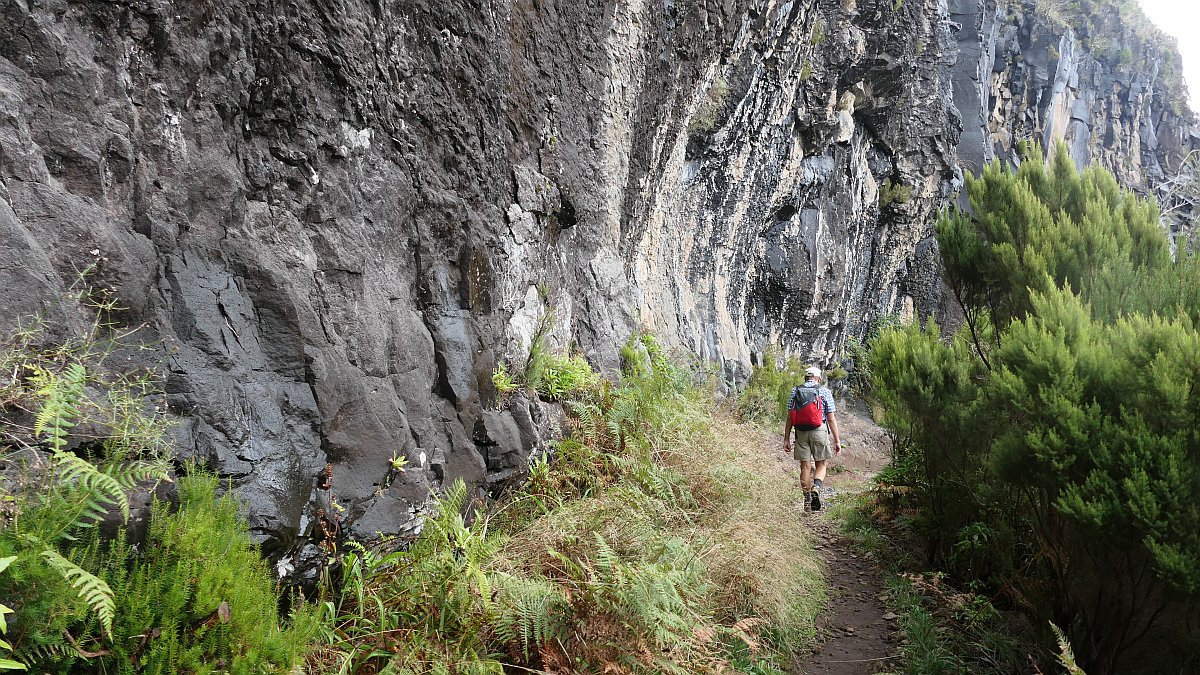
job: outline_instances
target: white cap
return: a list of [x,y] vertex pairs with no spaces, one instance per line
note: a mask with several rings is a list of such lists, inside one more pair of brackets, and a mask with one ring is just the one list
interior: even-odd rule
[[814,366],[809,366],[804,372],[805,376],[812,376],[818,378],[822,377],[822,371],[818,368]]

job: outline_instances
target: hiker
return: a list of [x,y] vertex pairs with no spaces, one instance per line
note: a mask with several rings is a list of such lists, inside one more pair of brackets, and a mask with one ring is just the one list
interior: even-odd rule
[[[804,384],[793,389],[789,402],[789,410],[784,429],[784,451],[793,452],[793,458],[801,463],[801,482],[804,493],[804,508],[815,511],[821,508],[819,493],[823,488],[827,462],[833,455],[840,452],[840,436],[836,418],[836,407],[833,396],[829,389],[820,385],[822,371],[815,367],[808,367],[804,372],[805,380]],[[794,429],[795,435],[794,451],[792,433]]]

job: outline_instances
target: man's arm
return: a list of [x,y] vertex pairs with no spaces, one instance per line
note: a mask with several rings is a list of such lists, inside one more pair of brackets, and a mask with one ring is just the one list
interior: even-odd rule
[[791,450],[791,435],[792,425],[790,419],[790,412],[785,416],[784,435],[784,450],[790,452]]
[[827,422],[833,443],[835,454],[840,453],[840,435],[835,412],[827,412]]

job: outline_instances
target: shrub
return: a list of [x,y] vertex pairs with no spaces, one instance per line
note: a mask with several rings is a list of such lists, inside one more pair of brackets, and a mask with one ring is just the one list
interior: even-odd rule
[[24,447],[22,468],[7,475],[6,518],[0,528],[0,558],[15,561],[0,580],[0,594],[16,611],[8,631],[16,659],[41,670],[97,668],[105,672],[262,672],[286,669],[297,661],[307,636],[300,614],[297,629],[279,627],[278,595],[231,498],[215,499],[216,478],[195,476],[181,482],[182,505],[178,514],[157,503],[153,509],[148,538],[139,548],[127,545],[123,531],[111,542],[101,542],[96,522],[110,511],[129,518],[129,490],[166,480],[171,426],[157,400],[152,372],[118,372],[107,367],[111,355],[140,347],[127,341],[133,333],[102,320],[108,305],[86,335],[49,346],[37,323],[8,337],[0,358],[6,367],[0,377],[0,429],[6,448]]
[[699,106],[689,123],[688,130],[690,134],[705,134],[713,130],[716,126],[721,112],[724,107],[730,92],[728,81],[721,75],[717,75],[712,81],[710,86],[705,95],[705,99]]
[[20,467],[7,477],[9,517],[0,528],[0,555],[17,558],[0,588],[16,610],[10,640],[17,658],[29,662],[73,648],[69,631],[89,613],[106,636],[112,637],[115,608],[114,592],[103,580],[81,563],[72,548],[76,540],[87,536],[110,509],[127,519],[130,512],[128,493],[139,483],[167,480],[164,412],[146,405],[150,379],[146,374],[113,372],[105,368],[108,355],[131,346],[122,342],[132,334],[102,320],[110,305],[102,307],[89,332],[60,344],[49,344],[39,321],[29,321],[6,339],[0,351],[0,434],[6,451],[22,448]]
[[810,31],[809,42],[811,46],[816,47],[824,41],[825,37],[823,26],[819,18],[815,19]]
[[[6,605],[0,604],[0,671],[5,670],[26,670],[26,666],[7,657],[11,654],[12,646],[1,637],[7,634],[8,629],[6,616],[13,613],[13,610]],[[9,556],[4,558],[0,558],[0,574],[18,558],[15,556]]]
[[[1015,172],[991,164],[981,178],[967,180],[973,211],[946,213],[936,226],[948,284],[964,307],[968,325],[947,341],[935,325],[884,332],[871,346],[870,368],[888,425],[898,435],[897,456],[889,476],[906,506],[920,509],[913,525],[926,540],[931,562],[961,579],[1005,589],[1037,619],[1048,616],[1065,626],[1085,668],[1103,672],[1119,670],[1133,658],[1141,667],[1171,669],[1169,658],[1151,667],[1144,661],[1168,640],[1179,659],[1200,658],[1200,641],[1178,630],[1175,619],[1200,607],[1200,514],[1189,506],[1200,492],[1200,448],[1194,435],[1200,403],[1190,383],[1200,377],[1197,262],[1185,256],[1172,263],[1152,205],[1121,191],[1108,173],[1092,167],[1079,174],[1061,145],[1049,169],[1034,151]],[[1155,615],[1141,612],[1144,597],[1164,597]]]
[[232,495],[216,496],[218,482],[214,476],[196,472],[179,480],[180,503],[176,512],[163,502],[155,503],[146,545],[134,548],[120,536],[104,553],[97,553],[103,575],[116,594],[117,608],[111,652],[102,659],[106,671],[121,673],[284,672],[299,662],[316,634],[315,616],[311,608],[299,604],[290,625],[281,625],[279,617],[280,594],[267,564],[251,541],[246,523],[238,517],[239,504]]
[[506,364],[498,363],[492,373],[492,381],[498,392],[502,396],[522,387],[526,388],[549,400],[556,401],[570,398],[596,385],[600,378],[583,357],[577,354],[556,354],[547,346],[547,337],[552,329],[554,321],[553,313],[547,308],[531,340],[529,353],[519,375],[510,374]]
[[879,194],[879,205],[881,209],[895,203],[902,204],[908,203],[911,199],[912,192],[910,186],[899,181],[893,181],[890,177],[880,185]]

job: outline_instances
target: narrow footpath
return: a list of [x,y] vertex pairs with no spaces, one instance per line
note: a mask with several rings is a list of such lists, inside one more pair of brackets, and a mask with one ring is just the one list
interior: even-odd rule
[[[826,611],[817,623],[821,641],[815,651],[798,659],[791,671],[798,675],[864,675],[894,671],[900,637],[893,623],[897,617],[886,609],[883,600],[884,589],[882,572],[878,564],[868,556],[859,553],[840,534],[840,522],[830,516],[828,507],[847,497],[866,489],[872,476],[885,464],[890,456],[890,442],[883,430],[874,423],[866,409],[859,404],[848,402],[839,407],[838,418],[843,444],[843,451],[831,461],[821,511],[801,514],[811,526],[815,548],[823,560],[830,583],[830,599]],[[799,481],[799,472],[793,461],[777,448],[776,453]]]

